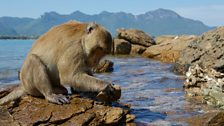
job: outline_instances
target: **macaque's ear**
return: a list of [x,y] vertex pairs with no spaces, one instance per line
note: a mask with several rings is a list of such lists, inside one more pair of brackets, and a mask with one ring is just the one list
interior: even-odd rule
[[89,23],[86,30],[86,33],[89,34],[95,29],[97,24],[94,22],[90,23]]

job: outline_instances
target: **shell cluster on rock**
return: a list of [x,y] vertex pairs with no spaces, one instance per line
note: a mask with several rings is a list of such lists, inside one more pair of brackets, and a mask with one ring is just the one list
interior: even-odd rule
[[184,84],[185,92],[186,90],[187,95],[192,96],[203,96],[203,101],[208,104],[216,106],[224,109],[224,73],[221,73],[212,68],[203,67],[203,68],[197,64],[189,67],[189,69],[186,73],[186,80]]

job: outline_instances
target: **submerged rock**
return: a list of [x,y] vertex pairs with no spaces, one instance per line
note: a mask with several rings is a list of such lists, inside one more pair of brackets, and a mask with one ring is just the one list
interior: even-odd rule
[[[128,115],[129,110],[118,107],[113,107],[103,104],[103,103],[79,96],[80,95],[71,95],[69,104],[59,105],[50,103],[45,99],[28,96],[22,97],[20,101],[14,103],[17,104],[9,104],[0,108],[1,113],[0,114],[0,119],[1,125],[8,126],[15,125],[55,125],[72,126],[95,125],[93,126],[104,125],[123,125],[127,124],[126,120],[130,122],[130,115]],[[132,119],[131,121],[133,121],[133,117]]]
[[171,37],[173,36],[164,37],[166,36],[157,37],[156,39],[159,43],[159,44],[151,46],[146,49],[142,55],[145,57],[151,58],[162,61],[163,62],[175,62],[180,56],[180,52],[188,46],[191,42],[196,40],[197,38],[197,36],[191,35],[189,36],[175,36]]
[[186,80],[184,84],[184,88],[188,96],[203,96],[203,102],[204,102],[211,105],[222,108],[224,109],[224,74],[217,71],[211,68],[201,67],[197,64],[196,65],[189,67],[189,69],[187,73],[186,74]]
[[189,44],[187,48],[183,50],[183,51],[175,66],[175,71],[179,72],[180,73],[185,73],[187,70],[188,66],[196,64],[199,64],[204,67],[213,68],[217,70],[217,71],[224,72],[224,27],[219,27],[215,29],[207,32],[200,36],[201,37],[197,40],[199,41],[195,41]]
[[117,34],[118,32],[117,38],[126,40],[133,44],[141,45],[147,47],[148,47],[155,44],[155,42],[153,38],[144,32],[140,30],[134,29],[117,29]]

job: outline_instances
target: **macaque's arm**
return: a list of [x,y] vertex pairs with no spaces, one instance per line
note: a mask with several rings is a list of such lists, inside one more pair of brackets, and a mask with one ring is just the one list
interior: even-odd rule
[[98,93],[97,98],[106,101],[114,101],[118,100],[121,96],[121,90],[120,86],[116,85],[112,85],[111,83],[100,80],[94,77],[84,73],[83,74],[79,74],[74,77],[74,82],[72,86],[76,91],[96,92]]
[[76,90],[90,92],[98,92],[102,91],[109,85],[111,84],[108,82],[103,81],[87,74],[85,73],[79,73],[75,75],[73,79],[73,82],[71,86]]

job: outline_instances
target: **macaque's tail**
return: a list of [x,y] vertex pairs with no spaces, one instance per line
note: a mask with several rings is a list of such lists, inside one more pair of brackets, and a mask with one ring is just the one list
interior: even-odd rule
[[16,88],[10,93],[6,96],[1,99],[0,100],[0,105],[2,105],[14,100],[15,100],[26,94],[22,86],[21,85]]

